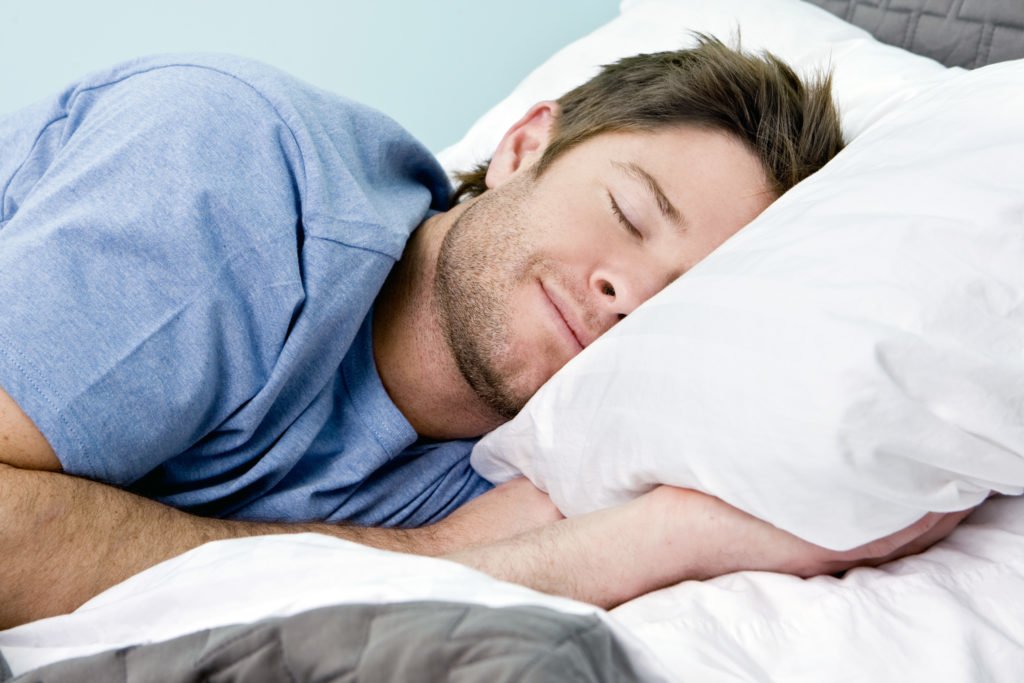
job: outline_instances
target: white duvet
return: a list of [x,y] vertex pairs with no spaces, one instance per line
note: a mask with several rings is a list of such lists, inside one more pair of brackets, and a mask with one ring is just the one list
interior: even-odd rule
[[647,681],[724,681],[921,683],[1016,683],[1024,679],[1024,497],[991,499],[946,540],[925,553],[878,568],[857,569],[842,579],[823,577],[807,580],[767,573],[743,572],[704,582],[689,582],[643,596],[610,612],[504,583],[450,562],[384,552],[319,535],[270,536],[211,543],[152,568],[103,593],[74,613],[0,632],[0,649],[15,674],[58,660],[136,643],[152,642],[211,627],[291,614],[329,604],[446,600],[497,606],[531,603],[571,613],[599,612],[618,635]]

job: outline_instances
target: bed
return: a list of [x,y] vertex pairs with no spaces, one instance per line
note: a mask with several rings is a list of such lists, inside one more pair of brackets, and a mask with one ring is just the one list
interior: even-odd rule
[[[0,681],[124,680],[477,680],[818,681],[1006,681],[1024,680],[1024,505],[1019,434],[1024,430],[1019,378],[1024,287],[1016,277],[1024,256],[1017,241],[1002,241],[987,265],[999,288],[965,287],[996,307],[991,320],[973,319],[967,340],[1002,350],[981,372],[974,353],[954,390],[909,381],[919,376],[888,364],[886,379],[899,375],[915,394],[936,397],[921,433],[943,428],[955,416],[969,421],[962,444],[973,455],[883,461],[881,473],[935,484],[926,489],[883,486],[870,458],[850,458],[803,477],[800,491],[763,485],[784,492],[778,500],[735,487],[722,451],[713,476],[693,465],[682,479],[823,545],[842,547],[898,527],[925,509],[978,508],[949,538],[922,554],[884,565],[806,580],[779,574],[743,572],[654,591],[610,611],[503,583],[454,563],[381,551],[318,535],[273,536],[211,543],[145,571],[93,599],[74,613],[0,632]],[[817,206],[859,206],[881,178],[887,187],[931,187],[921,198],[947,221],[958,209],[987,217],[1011,235],[1024,232],[1024,176],[1015,160],[1024,157],[1024,3],[1008,0],[820,0],[812,4],[789,0],[624,0],[619,18],[553,56],[441,157],[448,169],[467,168],[485,156],[511,117],[539,99],[556,96],[617,56],[672,47],[695,29],[772,50],[802,69],[832,65],[850,153],[838,160],[838,191],[825,179],[799,186],[757,223],[845,221],[853,211],[824,212]],[[598,490],[629,497],[651,482],[637,481],[635,472],[548,471],[536,463],[536,451],[553,448],[571,462],[574,447],[591,457],[595,411],[607,410],[607,403],[580,409],[579,444],[560,433],[539,443],[551,414],[565,418],[567,400],[576,406],[595,375],[582,354],[558,387],[541,392],[521,420],[484,441],[473,459],[496,480],[523,471],[549,490],[563,509],[583,510],[617,500],[581,495]],[[719,307],[729,304],[716,268],[728,268],[767,231],[754,229],[695,275],[691,285],[650,310],[668,312],[675,301],[692,312],[714,284]],[[917,135],[946,151],[908,169],[869,158],[873,146],[906,158]],[[966,413],[956,396],[977,387],[966,379],[1010,377],[981,413]],[[986,122],[977,139],[960,129],[972,121],[957,107],[975,107]],[[952,305],[947,291],[942,310],[955,317],[977,311],[979,298]],[[916,261],[895,258],[878,277],[914,272]],[[808,515],[815,489],[833,498],[827,514]],[[986,245],[977,237],[957,246],[958,263]],[[591,355],[614,354],[630,339],[620,334]],[[955,374],[967,355],[936,356]],[[935,191],[954,172],[962,175],[953,193]],[[905,433],[918,427],[911,412],[895,426]],[[917,359],[935,349],[917,344],[906,356]],[[888,403],[893,411],[908,409],[906,396]],[[786,452],[773,471],[784,471],[794,456]],[[944,354],[954,333],[942,328]],[[905,245],[918,237],[892,230]]]

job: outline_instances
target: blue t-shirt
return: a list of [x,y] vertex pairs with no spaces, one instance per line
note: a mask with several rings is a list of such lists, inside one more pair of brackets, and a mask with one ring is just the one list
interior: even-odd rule
[[300,82],[265,65],[225,55],[149,57],[91,75],[53,99],[0,120],[0,383],[47,437],[67,473],[110,483],[198,514],[242,519],[351,521],[359,524],[412,526],[435,521],[489,487],[468,465],[469,442],[423,442],[387,396],[373,363],[370,317],[372,303],[411,233],[431,211],[446,209],[450,185],[432,155],[402,129],[380,113]]

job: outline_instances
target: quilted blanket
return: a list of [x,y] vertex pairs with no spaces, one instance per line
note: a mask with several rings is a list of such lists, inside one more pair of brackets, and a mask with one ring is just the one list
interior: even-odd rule
[[[189,683],[214,680],[224,683],[262,683],[316,680],[322,682],[373,681],[380,683],[445,680],[472,683],[575,681],[582,683],[638,680],[630,661],[608,627],[595,615],[566,614],[542,607],[528,606],[491,608],[479,605],[437,602],[414,602],[397,604],[337,605],[244,625],[217,627],[154,644],[133,646],[52,664],[17,678],[18,683],[70,683],[80,681]],[[2,662],[0,658],[0,681],[5,680]]]
[[1010,0],[808,0],[870,32],[882,41],[934,59],[947,65],[974,68],[996,62],[1024,57],[1024,4]]

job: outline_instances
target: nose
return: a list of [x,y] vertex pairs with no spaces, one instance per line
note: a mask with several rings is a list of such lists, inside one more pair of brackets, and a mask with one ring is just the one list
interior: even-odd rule
[[597,292],[601,310],[610,317],[614,317],[613,322],[618,322],[666,286],[675,277],[658,272],[647,263],[647,267],[626,268],[616,271],[609,269],[603,269],[594,273],[591,279],[591,287]]

